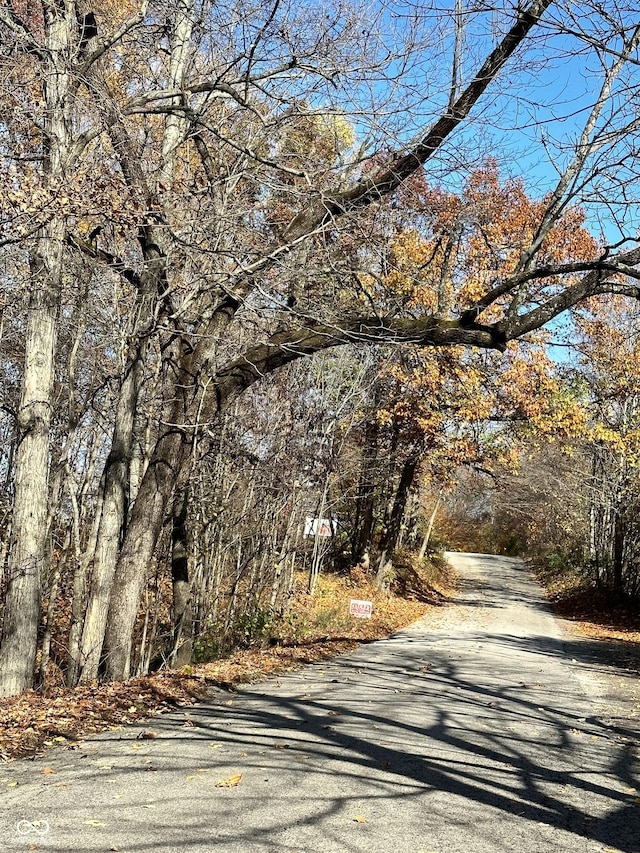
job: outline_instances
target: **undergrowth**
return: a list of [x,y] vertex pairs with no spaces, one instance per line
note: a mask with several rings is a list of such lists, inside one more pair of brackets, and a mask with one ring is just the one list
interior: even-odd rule
[[558,615],[578,623],[581,632],[596,638],[624,639],[640,645],[640,609],[637,601],[623,598],[598,585],[587,567],[560,551],[553,551],[530,560],[537,578],[543,587],[554,610]]

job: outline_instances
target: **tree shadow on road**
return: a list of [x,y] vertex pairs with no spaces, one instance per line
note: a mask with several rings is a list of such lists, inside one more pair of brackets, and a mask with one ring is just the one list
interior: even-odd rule
[[[264,767],[270,766],[269,751],[278,756],[272,767],[291,774],[291,785],[304,789],[306,773],[325,774],[332,779],[314,820],[320,822],[343,810],[347,795],[331,796],[332,785],[339,776],[367,778],[371,796],[388,804],[424,800],[424,824],[429,824],[429,794],[450,794],[457,803],[453,811],[475,813],[477,806],[488,810],[495,822],[509,818],[535,826],[555,828],[627,853],[640,853],[639,758],[634,732],[564,707],[561,684],[528,697],[526,685],[517,682],[500,684],[469,677],[449,656],[438,659],[438,653],[416,639],[415,651],[393,658],[393,640],[389,640],[385,661],[360,660],[351,655],[334,663],[327,674],[322,698],[278,694],[278,690],[243,689],[233,708],[208,706],[201,710],[202,728],[198,735],[242,748],[249,756],[262,751]],[[343,689],[362,684],[362,702],[342,701]],[[385,712],[373,712],[370,699]],[[472,817],[464,831],[474,832]],[[303,765],[296,756],[302,753],[307,757]],[[302,692],[308,681],[299,680]],[[551,645],[545,654],[557,653]]]

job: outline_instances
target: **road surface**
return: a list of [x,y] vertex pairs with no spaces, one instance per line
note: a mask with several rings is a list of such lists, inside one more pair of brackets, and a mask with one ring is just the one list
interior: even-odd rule
[[148,723],[157,738],[138,741],[142,726],[106,733],[85,742],[79,751],[53,750],[41,759],[0,766],[0,850],[81,851],[239,853],[543,853],[614,851],[640,853],[640,752],[633,731],[607,707],[602,685],[608,674],[593,659],[590,644],[564,634],[524,565],[518,560],[483,556],[451,555],[465,583],[456,604],[398,634],[323,665],[313,665],[294,674],[243,688],[237,695],[217,692],[208,703]]

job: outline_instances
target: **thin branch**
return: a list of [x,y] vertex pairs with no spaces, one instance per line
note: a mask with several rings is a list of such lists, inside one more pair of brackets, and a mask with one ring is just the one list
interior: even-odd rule
[[376,175],[368,177],[344,192],[333,195],[325,195],[304,209],[292,220],[285,235],[287,239],[294,239],[349,211],[365,206],[379,200],[396,189],[434,154],[451,134],[464,120],[509,59],[526,38],[553,0],[535,0],[528,8],[519,11],[516,22],[484,62],[472,81],[456,100],[454,105],[439,118],[422,140],[404,155],[396,154],[392,159],[391,164]]

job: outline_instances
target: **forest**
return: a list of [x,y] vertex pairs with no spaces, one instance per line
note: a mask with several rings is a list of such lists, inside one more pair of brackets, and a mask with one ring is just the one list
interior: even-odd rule
[[296,576],[303,575],[311,594],[321,572],[363,571],[382,590],[392,581],[399,560],[420,560],[440,545],[512,554],[537,553],[583,567],[595,584],[624,599],[640,599],[640,297],[639,190],[640,14],[631,2],[393,2],[254,0],[4,0],[0,4],[0,481],[0,697],[43,686],[54,669],[68,686],[126,679],[162,667],[183,667],[205,648],[226,651],[285,614]]

